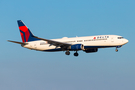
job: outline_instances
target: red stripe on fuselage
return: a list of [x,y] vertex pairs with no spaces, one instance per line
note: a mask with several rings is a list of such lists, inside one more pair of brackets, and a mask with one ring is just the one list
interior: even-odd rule
[[25,33],[26,43],[28,41],[30,34],[27,27],[25,26],[20,26],[19,29]]

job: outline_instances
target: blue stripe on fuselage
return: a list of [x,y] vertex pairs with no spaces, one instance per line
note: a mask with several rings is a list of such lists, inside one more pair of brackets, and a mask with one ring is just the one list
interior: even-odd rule
[[45,50],[43,51],[51,52],[60,51],[64,51],[60,48],[56,48],[58,49],[51,49]]

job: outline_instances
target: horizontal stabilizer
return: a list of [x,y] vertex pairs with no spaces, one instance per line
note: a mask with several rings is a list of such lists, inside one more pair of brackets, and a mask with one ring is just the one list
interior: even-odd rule
[[23,45],[29,44],[27,43],[20,42],[8,40],[6,41],[11,42]]

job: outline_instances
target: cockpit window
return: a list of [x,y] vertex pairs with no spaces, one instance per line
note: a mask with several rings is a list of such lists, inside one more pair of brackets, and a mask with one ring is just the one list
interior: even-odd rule
[[125,37],[118,37],[118,39],[123,39]]

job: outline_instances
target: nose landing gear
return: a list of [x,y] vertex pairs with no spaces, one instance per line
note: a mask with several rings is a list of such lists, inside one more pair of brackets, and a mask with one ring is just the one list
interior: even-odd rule
[[120,46],[116,46],[116,47],[115,51],[118,52],[118,49],[116,48],[121,48],[122,46],[121,44]]
[[115,51],[118,52],[118,51],[117,47]]

